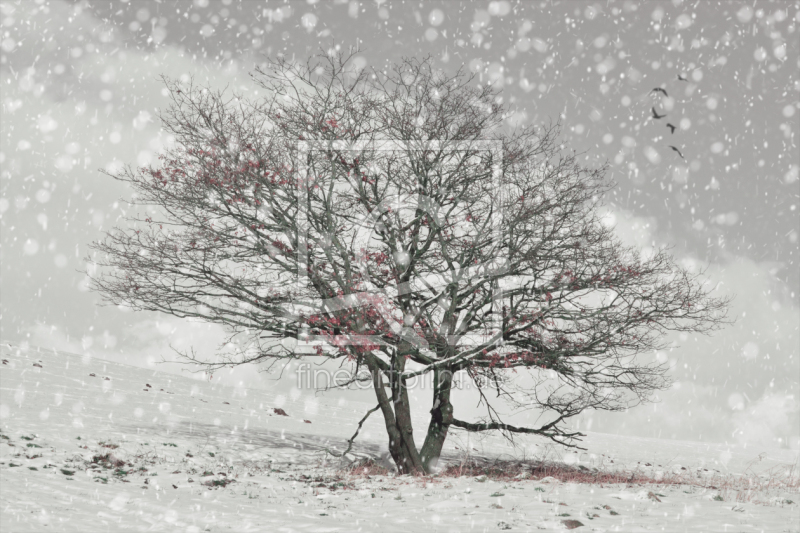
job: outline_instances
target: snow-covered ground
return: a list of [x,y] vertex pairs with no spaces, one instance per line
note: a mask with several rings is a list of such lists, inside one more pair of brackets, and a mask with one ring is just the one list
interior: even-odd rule
[[[277,400],[277,392],[214,385],[191,378],[81,356],[3,346],[0,374],[0,528],[1,532],[49,531],[237,531],[368,531],[563,531],[581,522],[576,531],[653,531],[800,532],[800,494],[781,484],[764,488],[766,480],[781,481],[798,465],[798,452],[785,449],[750,449],[725,445],[636,438],[590,433],[584,443],[587,452],[562,451],[540,440],[529,440],[515,449],[497,437],[478,439],[455,433],[442,457],[448,464],[462,464],[466,451],[479,459],[509,458],[546,459],[603,471],[635,472],[668,479],[677,475],[697,482],[684,485],[563,483],[554,479],[497,481],[474,476],[422,478],[342,474],[340,463],[325,452],[326,447],[341,449],[370,405],[321,396],[309,412],[306,398]],[[358,455],[385,456],[385,438],[377,412],[365,425],[354,449]],[[744,474],[758,490],[733,490],[733,483]],[[288,416],[275,413],[279,405]]]

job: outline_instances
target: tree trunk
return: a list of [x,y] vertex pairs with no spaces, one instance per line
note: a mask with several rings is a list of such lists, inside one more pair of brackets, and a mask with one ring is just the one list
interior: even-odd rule
[[452,373],[446,369],[441,370],[437,369],[434,373],[434,393],[432,415],[427,434],[420,454],[423,467],[426,473],[431,473],[432,468],[436,467],[440,457],[443,445],[446,439],[450,423],[453,419],[453,409],[450,399],[450,393],[452,386]]
[[[373,377],[373,386],[384,417],[385,424],[389,438],[389,451],[395,463],[400,474],[426,473],[415,445],[413,435],[413,427],[410,412],[410,406],[404,381],[396,379],[390,379],[390,388],[392,392],[392,398],[387,397],[380,368],[374,356],[368,355],[366,360]],[[397,376],[403,369],[405,358],[401,356],[396,358],[395,363],[391,369],[392,375]]]

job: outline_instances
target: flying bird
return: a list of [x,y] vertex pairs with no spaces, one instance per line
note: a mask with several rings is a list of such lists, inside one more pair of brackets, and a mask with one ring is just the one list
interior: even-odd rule
[[666,116],[666,114],[662,115],[658,115],[658,114],[653,106],[651,109],[653,118],[656,119],[660,119]]
[[677,78],[678,80],[688,82],[687,78],[684,77],[679,74],[678,73]]
[[677,127],[669,123],[667,123],[666,126],[671,129],[671,134],[674,134],[674,132],[676,128]]
[[668,95],[665,89],[658,87],[651,90],[651,93],[655,92],[659,92],[663,93],[665,97],[668,97]]
[[669,146],[671,149],[678,153],[678,154],[682,159],[686,159],[685,158],[682,154],[680,150],[674,146]]

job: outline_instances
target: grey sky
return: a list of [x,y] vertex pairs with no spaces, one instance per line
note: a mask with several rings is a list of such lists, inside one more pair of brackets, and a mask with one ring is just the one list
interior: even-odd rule
[[[0,142],[2,235],[2,338],[143,363],[146,357],[170,356],[170,344],[188,343],[210,355],[220,330],[148,314],[98,307],[99,296],[86,291],[84,264],[88,244],[117,222],[130,191],[96,169],[152,163],[167,140],[158,130],[157,109],[168,103],[157,76],[192,76],[201,83],[252,91],[247,74],[265,56],[280,52],[302,59],[324,47],[360,45],[365,64],[378,67],[406,56],[432,55],[438,66],[451,71],[462,66],[502,87],[505,100],[517,107],[519,124],[561,118],[564,143],[599,164],[606,161],[617,188],[607,201],[622,237],[636,245],[674,244],[674,254],[688,265],[708,268],[709,280],[736,295],[737,325],[710,339],[675,339],[682,346],[663,356],[673,362],[678,387],[662,395],[662,402],[624,415],[591,416],[593,430],[691,439],[740,440],[783,446],[800,443],[798,408],[800,374],[798,240],[799,160],[796,136],[800,114],[799,2],[506,2],[188,1],[73,2],[24,0],[3,2],[0,70],[3,108]],[[653,121],[651,107],[668,116]],[[661,86],[670,97],[650,91]],[[686,160],[669,148],[679,147]]]

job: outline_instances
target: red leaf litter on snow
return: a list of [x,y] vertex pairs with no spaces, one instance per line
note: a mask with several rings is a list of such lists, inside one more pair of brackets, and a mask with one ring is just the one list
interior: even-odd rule
[[304,420],[304,422],[309,424],[312,422],[309,420]]
[[273,411],[277,414],[283,416],[290,416],[281,408],[273,408]]

